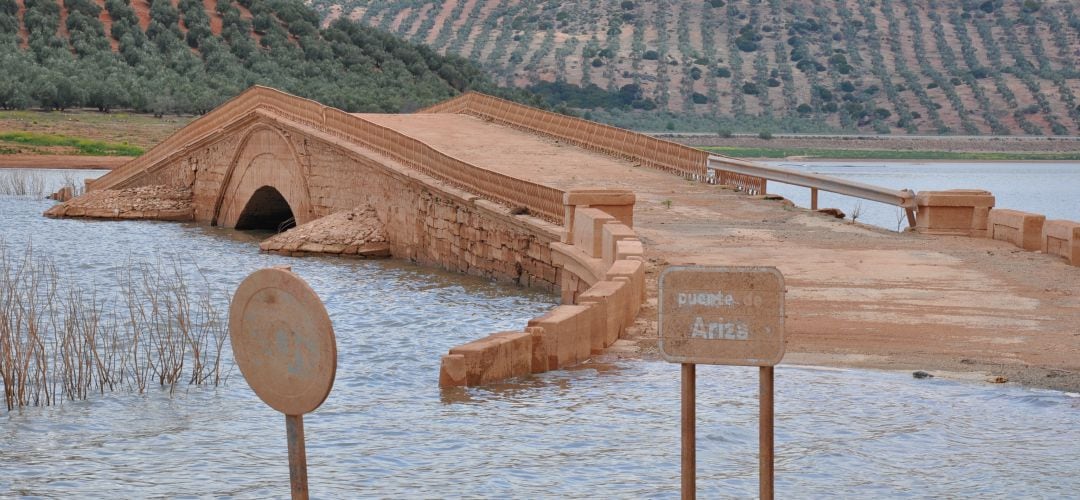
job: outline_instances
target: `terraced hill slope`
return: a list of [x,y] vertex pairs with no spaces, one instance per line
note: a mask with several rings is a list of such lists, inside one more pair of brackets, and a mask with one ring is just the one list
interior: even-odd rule
[[683,124],[700,127],[816,131],[833,128],[867,132],[989,134],[1080,134],[1080,5],[1073,0],[599,0],[570,2],[551,0],[309,0],[326,22],[343,16],[481,63],[502,82],[535,88],[555,101],[587,108],[602,107],[609,111],[592,111],[594,117],[639,127],[665,123],[668,115],[630,111],[657,107],[685,118]]

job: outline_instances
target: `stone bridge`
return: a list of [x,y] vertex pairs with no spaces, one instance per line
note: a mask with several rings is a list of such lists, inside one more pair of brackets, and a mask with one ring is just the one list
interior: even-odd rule
[[[160,185],[189,190],[194,221],[234,228],[277,228],[289,218],[302,225],[340,211],[370,206],[385,229],[391,255],[427,265],[560,292],[563,304],[515,332],[502,332],[452,350],[443,357],[442,385],[476,385],[501,378],[567,366],[604,351],[621,337],[637,343],[622,349],[650,352],[655,344],[655,274],[667,264],[770,265],[783,271],[787,284],[788,359],[814,363],[1001,371],[1057,375],[1080,385],[1080,280],[1080,225],[1007,210],[992,210],[993,196],[972,192],[923,197],[918,216],[963,237],[894,232],[843,222],[764,196],[765,179],[725,172],[708,172],[708,153],[656,138],[470,93],[411,115],[350,114],[267,88],[254,87],[183,129],[140,157],[88,185],[93,192]],[[314,246],[292,250],[342,252],[341,248]]]

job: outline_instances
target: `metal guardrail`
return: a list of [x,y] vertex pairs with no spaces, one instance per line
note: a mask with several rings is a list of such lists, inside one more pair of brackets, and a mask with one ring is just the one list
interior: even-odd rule
[[818,191],[825,191],[901,207],[906,210],[910,227],[915,227],[916,192],[908,189],[895,190],[882,187],[784,168],[757,164],[733,158],[716,155],[710,155],[707,168],[709,177],[717,176],[721,172],[729,172],[761,178],[771,181],[811,188],[811,209],[817,210]]

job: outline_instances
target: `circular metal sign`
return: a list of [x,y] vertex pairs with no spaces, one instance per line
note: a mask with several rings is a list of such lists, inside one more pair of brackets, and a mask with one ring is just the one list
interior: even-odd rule
[[246,278],[237,289],[230,307],[229,324],[232,349],[241,372],[254,392],[269,406],[287,415],[302,415],[318,408],[329,394],[335,377],[337,357],[335,339],[331,322],[324,306],[314,291],[300,278],[286,269],[269,268],[257,271]]

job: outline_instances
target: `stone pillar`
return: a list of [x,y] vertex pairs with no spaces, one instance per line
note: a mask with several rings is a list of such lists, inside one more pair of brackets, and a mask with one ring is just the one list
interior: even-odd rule
[[568,191],[564,194],[566,239],[563,243],[573,244],[574,221],[576,208],[580,207],[596,208],[612,216],[621,223],[633,228],[633,210],[636,198],[632,191],[621,189],[575,189]]
[[977,237],[987,237],[988,221],[990,209],[994,206],[995,199],[991,192],[980,190],[949,190],[945,191],[929,191],[919,192],[916,198],[918,209],[916,231],[927,234],[954,235]]

